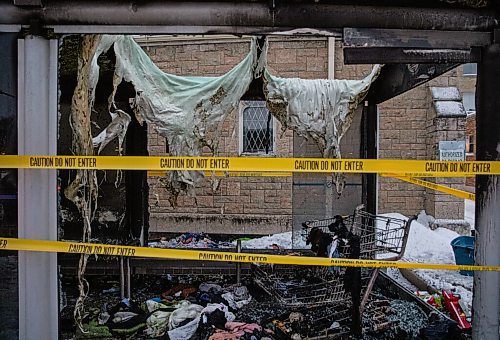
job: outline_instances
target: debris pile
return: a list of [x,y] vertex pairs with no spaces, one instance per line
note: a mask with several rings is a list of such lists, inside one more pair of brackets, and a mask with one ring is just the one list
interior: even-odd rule
[[149,242],[149,247],[160,248],[189,248],[206,249],[229,248],[234,248],[234,245],[232,243],[223,241],[216,241],[212,239],[208,235],[201,233],[184,233],[174,238],[170,239],[163,237],[157,241],[153,241]]
[[[164,237],[158,240],[150,241],[148,244],[149,247],[162,248],[203,248],[207,249],[228,248],[235,248],[237,241],[214,240],[211,236],[203,233],[185,233],[170,239]],[[290,249],[294,248],[301,249],[306,249],[310,248],[310,245],[306,245],[305,240],[300,238],[298,243],[292,245],[292,232],[285,232],[276,234],[254,238],[245,237],[240,238],[243,249],[275,249],[273,250]]]
[[[217,275],[197,276],[192,275],[174,276],[168,274],[161,276],[150,276],[142,275],[133,277],[134,299],[119,297],[120,291],[118,283],[100,277],[90,285],[100,290],[89,293],[88,310],[83,319],[83,332],[72,325],[71,305],[76,300],[77,292],[70,282],[62,285],[67,294],[70,305],[63,309],[61,318],[63,338],[73,337],[80,338],[113,338],[117,337],[159,339],[302,339],[314,337],[322,339],[344,339],[350,336],[352,319],[348,303],[331,303],[313,307],[284,305],[257,286],[250,277],[244,277],[242,284],[234,284],[234,277]],[[421,333],[438,331],[442,328],[457,330],[455,324],[449,320],[429,320],[428,315],[414,303],[397,299],[377,286],[369,297],[362,319],[364,339],[417,339]],[[75,290],[72,298],[70,289]]]
[[382,338],[389,339],[416,339],[420,330],[428,325],[427,315],[417,306],[413,303],[397,299],[389,299],[379,290],[373,293],[369,302],[366,307],[363,317],[363,333],[367,339],[378,339]]

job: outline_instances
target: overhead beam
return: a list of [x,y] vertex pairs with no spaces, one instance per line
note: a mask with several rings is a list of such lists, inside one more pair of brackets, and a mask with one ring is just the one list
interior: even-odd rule
[[[186,27],[185,33],[190,33],[189,28],[198,28],[202,26],[225,27],[248,27],[257,30],[261,27],[318,28],[368,27],[428,30],[490,31],[498,24],[495,11],[490,9],[446,8],[426,8],[404,7],[348,5],[340,5],[324,3],[279,2],[273,6],[269,1],[255,2],[193,1],[188,2],[170,1],[99,1],[95,0],[69,1],[44,1],[44,8],[15,6],[12,1],[0,0],[0,24],[29,24],[30,20],[39,19],[46,25],[94,25],[155,26],[181,26]],[[219,33],[216,29],[213,33]]]
[[424,49],[469,49],[472,47],[486,46],[492,43],[492,32],[474,32],[452,31],[420,30],[384,29],[360,28],[345,28],[343,31],[344,47],[377,47],[406,48],[413,49],[417,48]]
[[344,64],[409,64],[432,63],[439,64],[462,63],[475,63],[480,60],[480,56],[477,50],[471,50],[431,49],[410,49],[377,47],[363,48],[358,47],[354,48],[344,48]]
[[420,85],[458,66],[458,64],[393,64],[391,65],[385,65],[382,69],[378,78],[372,84],[366,98],[371,103],[378,104],[410,90],[415,87]]

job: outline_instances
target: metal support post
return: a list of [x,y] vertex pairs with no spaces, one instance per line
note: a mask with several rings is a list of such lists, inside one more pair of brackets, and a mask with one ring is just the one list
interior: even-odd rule
[[[237,284],[241,284],[241,263],[239,262],[236,263],[237,277]],[[241,240],[237,240],[237,253],[241,253],[241,246],[242,248]]]
[[[500,79],[500,44],[497,43],[482,49],[481,63],[478,64],[478,72],[476,94],[476,103],[477,159],[483,161],[500,161],[500,100],[498,80]],[[500,266],[500,176],[476,176],[476,216],[475,264],[479,265]],[[474,276],[473,317],[473,339],[480,340],[499,339],[500,295],[500,272],[475,271]]]
[[[378,112],[377,105],[373,102],[365,101],[365,105],[363,106],[362,127],[362,131],[361,154],[364,159],[377,159],[378,141]],[[366,206],[366,211],[375,215],[377,211],[377,174],[362,174],[363,184],[363,202]]]
[[130,261],[130,257],[128,257],[126,258],[127,274],[127,296],[125,296],[129,299],[131,299],[131,272]]
[[125,282],[124,263],[124,259],[122,255],[120,258],[120,298],[123,299],[125,298]]
[[[58,41],[30,35],[18,41],[18,150],[20,155],[55,155],[57,151],[57,66]],[[53,253],[27,252],[19,251],[19,339],[58,339],[58,289],[57,254]],[[57,170],[19,169],[18,176],[18,218],[20,238],[44,240],[57,240]]]

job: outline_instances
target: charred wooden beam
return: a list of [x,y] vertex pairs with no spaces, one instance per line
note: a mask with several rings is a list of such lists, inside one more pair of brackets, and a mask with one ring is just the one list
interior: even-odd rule
[[492,41],[492,32],[474,32],[452,31],[418,30],[384,29],[360,28],[344,28],[343,33],[344,47],[383,47],[413,49],[438,49],[442,50],[449,49],[469,49],[472,47],[477,47],[490,45]]
[[399,95],[436,77],[458,66],[458,64],[395,64],[391,65],[384,65],[379,76],[371,86],[368,94],[366,100],[372,103],[378,104]]
[[240,28],[248,28],[247,33],[253,29],[257,32],[262,32],[262,27],[313,28],[341,28],[345,27],[410,29],[425,30],[490,31],[498,25],[497,12],[492,9],[478,9],[454,7],[449,6],[433,8],[404,7],[365,5],[360,1],[344,5],[314,2],[276,2],[274,7],[269,6],[269,1],[237,2],[219,1],[139,1],[108,1],[86,0],[76,2],[67,0],[45,1],[43,8],[15,6],[12,1],[0,0],[0,24],[28,24],[31,19],[39,19],[46,25],[93,25],[158,26],[165,34],[169,27],[184,27],[183,33],[190,33],[191,29],[199,31],[202,26],[207,32],[218,33],[225,27],[236,31]]
[[461,50],[443,49],[397,48],[375,47],[365,48],[358,47],[354,48],[344,48],[344,60],[345,64],[373,64],[377,63],[384,64],[412,64],[431,63],[438,64],[471,63],[475,63],[479,61],[480,57],[476,49]]

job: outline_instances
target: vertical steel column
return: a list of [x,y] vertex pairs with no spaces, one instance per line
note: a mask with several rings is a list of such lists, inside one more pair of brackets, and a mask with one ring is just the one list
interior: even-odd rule
[[[334,215],[334,194],[336,197],[336,193],[333,184],[334,174],[325,174],[326,185],[325,190],[325,218],[332,218]],[[335,79],[335,37],[328,37],[328,79]],[[330,181],[333,185],[327,185]],[[341,53],[341,51],[338,52]]]
[[[241,264],[242,263],[238,262],[236,264],[236,274],[237,274],[236,278],[237,284],[241,284]],[[237,253],[241,253],[242,249],[242,243],[240,239],[238,239],[237,242]]]
[[[18,149],[19,155],[55,155],[57,151],[57,59],[58,45],[57,41],[29,35],[19,41],[18,48],[19,61],[18,68]],[[58,339],[58,315],[57,254],[19,251],[19,339]],[[18,217],[20,238],[48,240],[57,240],[57,170],[20,169],[18,177]]]
[[[500,91],[499,87],[500,71],[500,44],[497,43],[482,49],[482,59],[478,66],[476,97],[476,103],[477,159],[487,161],[500,161]],[[500,266],[500,176],[476,176],[476,222],[475,263],[481,265]],[[499,339],[500,295],[500,272],[485,272],[475,271],[474,276],[473,319],[473,339],[482,340]]]
[[[365,101],[363,108],[361,128],[362,128],[361,143],[361,156],[366,159],[376,159],[378,154],[378,112],[377,105],[373,102]],[[366,211],[375,215],[377,211],[377,174],[362,174],[363,184],[363,202],[366,206]]]

